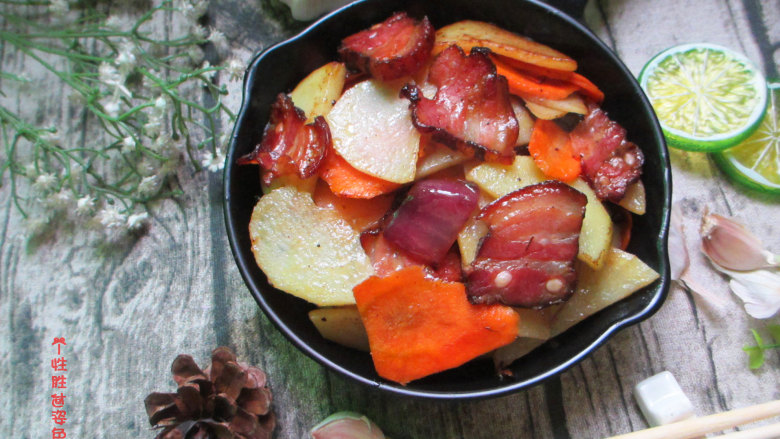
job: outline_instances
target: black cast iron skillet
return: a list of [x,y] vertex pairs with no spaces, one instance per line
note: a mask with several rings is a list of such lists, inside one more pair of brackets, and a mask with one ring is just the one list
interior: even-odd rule
[[[397,394],[440,399],[460,399],[498,396],[534,385],[567,369],[588,355],[619,330],[647,318],[660,308],[668,292],[669,272],[666,246],[671,193],[670,165],[665,142],[651,106],[632,75],[611,50],[578,21],[546,4],[529,0],[427,0],[366,0],[354,3],[322,18],[298,35],[267,49],[255,57],[248,68],[244,84],[244,100],[233,134],[224,175],[224,209],[228,236],[236,262],[249,290],[268,317],[298,348],[328,368],[366,385]],[[401,9],[418,18],[426,14],[436,28],[464,19],[488,21],[548,45],[576,59],[581,73],[598,85],[605,93],[604,109],[628,131],[628,138],[643,148],[646,160],[642,179],[647,189],[647,214],[635,217],[630,251],[661,274],[660,280],[587,319],[511,365],[512,377],[499,377],[489,360],[476,360],[458,368],[418,380],[403,386],[377,377],[369,354],[342,347],[321,338],[306,315],[313,305],[272,288],[256,264],[250,248],[248,225],[252,209],[261,194],[257,167],[235,165],[236,159],[254,149],[268,119],[270,105],[280,91],[288,92],[312,70],[337,58],[336,50],[342,38],[379,22]],[[577,0],[557,0],[575,9],[583,3]]]

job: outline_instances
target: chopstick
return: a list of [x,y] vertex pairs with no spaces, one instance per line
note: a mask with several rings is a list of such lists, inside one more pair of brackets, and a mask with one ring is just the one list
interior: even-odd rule
[[741,431],[727,434],[713,438],[716,439],[771,439],[780,437],[780,422]]
[[[635,432],[611,437],[610,439],[688,439],[700,437],[705,434],[720,431],[744,424],[780,415],[780,400],[764,403],[698,418],[694,418],[674,423],[642,430]],[[737,436],[722,435],[721,438],[753,439],[778,438],[778,423],[773,425],[752,429],[769,431],[766,436],[753,436],[749,435]],[[751,432],[751,430],[747,430],[730,434],[734,435]]]

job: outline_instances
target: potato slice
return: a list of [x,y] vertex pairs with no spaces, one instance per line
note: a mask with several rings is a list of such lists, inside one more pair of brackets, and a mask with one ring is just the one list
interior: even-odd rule
[[557,100],[528,96],[524,98],[526,102],[538,106],[542,106],[554,111],[557,113],[562,111],[564,115],[567,113],[574,113],[584,115],[586,115],[588,111],[583,98],[577,94],[573,94],[564,99]]
[[530,184],[534,184],[549,180],[539,169],[530,156],[516,156],[514,162],[510,165],[503,165],[491,163],[483,163],[467,171],[466,175],[466,179],[475,183],[485,192],[496,198],[500,197]]
[[519,337],[514,341],[507,345],[497,349],[493,353],[493,361],[497,370],[502,370],[521,357],[526,355],[547,341],[535,338]]
[[520,98],[511,95],[511,103],[517,122],[518,120],[519,131],[516,143],[517,146],[523,146],[529,143],[534,124],[534,120],[529,111],[525,106]]
[[440,171],[462,163],[469,159],[468,157],[461,153],[446,146],[438,144],[434,144],[430,147],[432,151],[421,158],[417,164],[416,175],[415,179],[421,179]]
[[577,67],[576,61],[562,53],[547,46],[488,23],[477,21],[465,20],[442,27],[437,32],[433,52],[438,53],[453,44],[457,44],[467,53],[474,47],[486,47],[495,53],[509,57],[513,59],[552,69],[566,71],[574,71]]
[[579,178],[569,185],[586,195],[587,199],[586,211],[579,239],[579,248],[578,259],[584,262],[594,269],[599,270],[603,265],[611,246],[613,229],[612,224],[612,219],[604,206],[590,187],[583,179]]
[[630,212],[639,215],[644,215],[646,208],[646,197],[645,188],[641,180],[637,180],[636,182],[628,186],[625,195],[618,204]]
[[461,261],[463,268],[468,266],[474,261],[481,239],[488,233],[488,227],[483,221],[479,221],[474,218],[470,218],[459,233],[458,235],[457,242],[461,256]]
[[399,89],[374,80],[368,80],[359,83],[345,91],[326,117],[330,128],[334,149],[353,167],[365,173],[387,181],[403,184],[414,180],[421,136],[412,123],[408,100],[399,96]]
[[339,62],[330,62],[315,70],[311,73],[298,84],[290,94],[290,96],[295,106],[303,110],[307,117],[307,123],[313,122],[314,117],[327,115],[341,94],[345,83],[346,73],[346,68],[344,64]]
[[567,112],[563,110],[555,109],[527,100],[526,99],[525,104],[529,111],[536,117],[540,119],[548,120],[552,120],[557,119],[564,116]]
[[332,210],[316,206],[309,194],[299,192],[293,187],[281,187],[262,197],[254,208],[249,226],[252,248],[256,261],[274,287],[320,306],[334,306],[355,304],[352,288],[374,273],[369,260],[359,243],[359,234],[355,231]]
[[356,306],[345,306],[339,307],[320,308],[310,311],[308,315],[310,319],[320,334],[326,339],[347,347],[367,352],[369,351],[369,344],[367,334]]
[[560,310],[553,319],[551,330],[553,337],[563,332],[577,323],[653,282],[659,277],[658,273],[648,266],[637,257],[629,253],[615,248],[610,248],[603,268],[597,271],[584,264],[580,264],[578,268],[578,283],[576,292],[569,300],[562,305]]

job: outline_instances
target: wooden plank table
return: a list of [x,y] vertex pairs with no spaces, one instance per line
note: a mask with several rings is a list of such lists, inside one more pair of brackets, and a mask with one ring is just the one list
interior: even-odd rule
[[[698,250],[698,222],[706,210],[737,217],[763,238],[770,249],[780,253],[780,206],[773,200],[734,187],[702,154],[671,151],[675,200],[681,208],[692,259],[691,273],[701,287],[724,298],[728,305],[717,308],[675,285],[662,309],[649,320],[620,332],[586,360],[545,384],[498,399],[451,403],[408,399],[374,392],[329,371],[294,348],[268,321],[250,296],[233,261],[224,232],[220,175],[180,171],[179,177],[185,196],[158,205],[147,233],[124,246],[95,246],[88,233],[63,229],[32,242],[26,239],[24,223],[12,206],[8,185],[0,187],[0,402],[0,436],[10,438],[44,438],[51,433],[50,382],[53,337],[66,337],[68,365],[68,438],[152,437],[142,401],[151,391],[171,391],[170,364],[177,353],[191,353],[200,364],[208,363],[210,350],[219,345],[231,345],[243,360],[266,370],[274,396],[278,438],[300,438],[319,420],[338,410],[355,410],[366,414],[394,438],[601,438],[647,427],[631,391],[638,381],[667,369],[675,375],[701,416],[780,398],[780,355],[772,351],[762,369],[750,371],[742,347],[752,342],[751,329],[779,322],[778,315],[766,322],[750,318],[728,289],[726,279],[712,270]],[[620,56],[635,75],[652,55],[671,45],[687,42],[714,42],[742,52],[776,78],[780,56],[780,2],[776,0],[592,0],[585,9],[585,22]],[[277,0],[224,0],[211,3],[209,21],[228,36],[233,56],[248,61],[253,53],[298,31],[301,25],[280,14]],[[61,87],[43,87],[23,92],[6,90],[3,103],[59,127],[76,143],[92,130],[72,120],[74,111]],[[43,80],[38,67],[6,46],[2,52],[2,69]],[[240,102],[240,83],[229,82],[229,104],[236,110]]]

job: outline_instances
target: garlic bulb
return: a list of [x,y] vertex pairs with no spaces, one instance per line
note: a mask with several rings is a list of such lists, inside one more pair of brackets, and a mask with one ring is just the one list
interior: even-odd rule
[[331,415],[313,428],[310,433],[310,439],[385,439],[383,432],[369,419],[365,416],[354,412],[343,411]]

